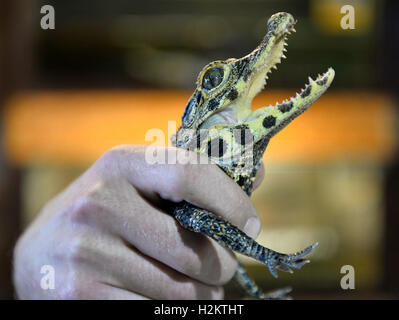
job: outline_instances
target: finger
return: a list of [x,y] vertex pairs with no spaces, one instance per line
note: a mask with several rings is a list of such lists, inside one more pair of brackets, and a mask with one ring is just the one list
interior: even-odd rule
[[[113,298],[117,296],[133,299],[138,299],[140,296],[155,299],[219,299],[223,298],[223,289],[217,286],[207,285],[196,280],[188,277],[149,257],[141,253],[136,249],[121,239],[115,238],[107,239],[107,250],[102,250],[96,254],[89,254],[84,261],[84,267],[88,268],[92,277],[99,278],[104,285],[97,287],[84,286],[85,290],[84,295],[88,295],[91,291],[95,298],[105,297]],[[96,246],[92,246],[90,250],[92,253],[96,250],[100,249]],[[98,263],[98,256],[101,256],[101,263]],[[102,291],[96,292],[97,288]]]
[[144,296],[128,290],[106,283],[98,283],[88,295],[86,299],[90,299],[113,300],[148,300],[148,298]]
[[263,161],[261,165],[259,168],[254,182],[253,189],[254,190],[259,187],[264,178],[265,172]]
[[[172,268],[188,276],[207,284],[224,284],[232,278],[237,266],[237,261],[231,251],[221,246],[216,242],[202,235],[181,228],[173,217],[161,211],[152,205],[145,199],[125,180],[120,180],[114,184],[110,182],[102,188],[94,190],[75,203],[73,207],[68,208],[69,218],[74,225],[87,225],[91,228],[104,229],[110,233],[120,237],[146,255],[162,262]],[[90,236],[79,237],[76,242],[71,235],[71,240],[66,245],[67,247],[75,243],[79,246],[77,251],[83,249],[82,256],[91,255],[90,251],[86,253],[85,248],[93,246],[84,244],[90,240]],[[102,243],[106,243],[106,232],[98,242],[98,247],[103,248]],[[62,226],[66,222],[60,221],[59,225]],[[92,238],[99,236],[94,234]],[[79,229],[75,228],[74,233]]]
[[[121,251],[115,255],[114,251],[114,258],[118,263],[120,273],[117,278],[122,280],[129,290],[129,288],[142,295],[156,299],[222,299],[224,295],[223,287],[208,285],[188,277],[149,257],[143,255],[133,248],[125,246],[120,246]],[[132,265],[136,265],[134,269],[131,268]]]
[[[260,220],[255,208],[249,198],[240,187],[219,168],[213,164],[190,164],[200,161],[206,162],[207,157],[176,148],[166,148],[160,147],[155,150],[160,153],[167,153],[165,159],[172,159],[171,153],[177,154],[178,164],[150,164],[146,159],[146,147],[139,148],[131,146],[123,146],[114,150],[114,154],[111,153],[110,161],[118,163],[118,167],[122,175],[126,176],[130,183],[149,196],[157,194],[166,199],[177,202],[184,200],[215,213],[232,223],[252,237],[256,237],[260,229]],[[178,161],[186,156],[189,164],[182,164]]]

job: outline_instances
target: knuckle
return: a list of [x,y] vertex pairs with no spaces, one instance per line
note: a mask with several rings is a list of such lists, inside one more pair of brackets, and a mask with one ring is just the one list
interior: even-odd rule
[[111,163],[115,161],[115,159],[120,158],[118,157],[122,156],[127,153],[128,146],[126,145],[117,145],[110,149],[105,152],[100,158],[101,161],[106,162],[106,163],[111,162]]
[[115,159],[129,155],[130,156],[138,155],[139,156],[143,156],[145,152],[145,146],[141,146],[125,144],[121,144],[113,147],[105,152],[105,153],[99,158],[105,160],[103,161],[108,161],[115,162]]
[[94,184],[91,189],[87,191],[76,199],[75,199],[64,209],[60,212],[59,216],[66,221],[70,223],[78,224],[82,225],[93,224],[104,216],[110,214],[112,210],[107,206],[109,195],[107,195],[109,187],[103,180]]
[[68,244],[65,249],[64,255],[64,259],[73,267],[80,264],[85,261],[86,261],[89,255],[90,251],[89,242],[84,232],[74,234],[68,242]]
[[95,194],[91,193],[74,201],[71,205],[66,211],[65,214],[70,222],[81,224],[88,224],[94,218],[99,217],[97,216],[106,209],[96,200]]
[[120,173],[121,166],[128,165],[129,161],[132,157],[141,156],[142,151],[139,147],[130,145],[119,145],[112,148],[107,151],[98,159],[93,167],[95,168],[99,168],[103,175],[108,176],[114,176]]
[[105,171],[106,172],[111,170],[105,170],[110,167],[114,167],[116,162],[120,159],[121,155],[125,152],[124,146],[117,146],[108,150],[103,154],[101,156],[95,163],[92,168],[97,168],[99,167],[101,171]]

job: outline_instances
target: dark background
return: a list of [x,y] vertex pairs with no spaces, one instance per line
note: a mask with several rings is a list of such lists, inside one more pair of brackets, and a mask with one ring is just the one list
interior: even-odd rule
[[[264,34],[265,19],[275,12],[284,11],[292,13],[298,20],[297,33],[289,41],[289,59],[279,66],[279,71],[274,73],[268,88],[296,88],[305,81],[308,69],[318,72],[333,64],[336,72],[333,90],[340,91],[360,90],[384,93],[396,99],[399,68],[397,56],[399,39],[398,1],[353,1],[371,7],[373,23],[367,28],[353,33],[323,29],[317,16],[314,12],[315,1],[281,0],[261,1],[161,0],[131,1],[124,0],[64,1],[2,0],[0,4],[0,109],[7,105],[8,99],[21,90],[118,89],[133,90],[145,88],[153,88],[161,90],[192,89],[198,71],[209,61],[231,57],[240,57],[250,52]],[[27,169],[13,162],[7,155],[5,148],[0,148],[0,298],[13,298],[13,289],[11,281],[13,245],[23,228],[21,206],[23,194],[21,187]],[[381,246],[381,258],[382,270],[381,281],[371,289],[371,298],[386,297],[397,297],[399,286],[399,248],[397,235],[399,214],[399,166],[398,157],[394,157],[382,165],[383,175],[382,189],[384,202],[383,207],[384,234]],[[53,5],[56,13],[56,30],[40,30],[40,7],[45,4]],[[308,297],[318,297],[316,291],[308,291]],[[345,4],[350,2],[330,1]]]

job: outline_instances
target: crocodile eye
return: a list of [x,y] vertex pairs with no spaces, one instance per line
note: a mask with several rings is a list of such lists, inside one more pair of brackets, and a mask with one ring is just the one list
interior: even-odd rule
[[216,87],[221,83],[223,79],[224,71],[222,68],[212,68],[207,71],[203,77],[203,80],[202,85],[204,88],[209,90]]

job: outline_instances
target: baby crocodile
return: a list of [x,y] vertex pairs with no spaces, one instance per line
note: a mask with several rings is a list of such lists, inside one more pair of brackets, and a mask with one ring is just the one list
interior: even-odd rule
[[[335,74],[332,68],[314,80],[309,77],[309,82],[302,91],[295,96],[273,106],[263,107],[252,111],[251,105],[254,97],[264,88],[269,73],[284,57],[287,36],[295,31],[294,27],[296,22],[291,14],[280,12],[271,16],[267,24],[268,31],[258,47],[249,54],[239,59],[233,58],[211,62],[203,68],[198,77],[196,87],[185,108],[181,126],[172,140],[175,146],[206,155],[230,177],[235,180],[246,193],[250,196],[257,171],[261,164],[263,155],[270,139],[299,115],[309,108],[329,87]],[[174,208],[174,216],[184,228],[207,235],[222,245],[238,253],[246,255],[265,264],[273,276],[277,278],[277,270],[293,273],[291,268],[299,269],[308,262],[305,258],[315,248],[316,243],[295,254],[283,254],[262,246],[235,226],[213,213],[183,201]],[[234,277],[250,296],[260,299],[287,298],[288,289],[283,289],[267,294],[263,293],[247,274],[240,263]]]

